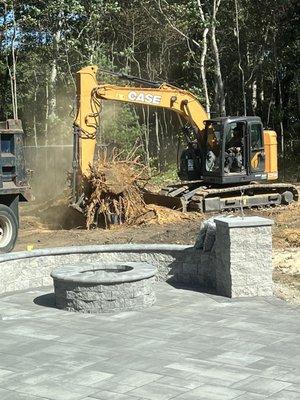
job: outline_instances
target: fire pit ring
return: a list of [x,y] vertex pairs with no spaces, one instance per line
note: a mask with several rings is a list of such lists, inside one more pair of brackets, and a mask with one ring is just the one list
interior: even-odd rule
[[79,263],[67,264],[54,269],[51,274],[54,284],[56,306],[61,309],[86,313],[93,313],[112,312],[126,310],[135,310],[150,307],[156,300],[153,287],[157,270],[153,265],[141,262],[106,262],[104,263]]

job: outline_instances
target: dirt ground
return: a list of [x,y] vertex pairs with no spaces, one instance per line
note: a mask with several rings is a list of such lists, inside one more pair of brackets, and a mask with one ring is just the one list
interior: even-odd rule
[[[47,202],[38,204],[34,202],[21,205],[21,227],[15,251],[61,246],[96,244],[131,243],[160,243],[193,244],[203,219],[209,218],[213,214],[185,213],[153,206],[155,217],[146,223],[138,226],[115,226],[109,230],[101,229],[87,230],[83,228],[85,222],[80,215],[68,207],[66,200],[54,199]],[[246,215],[257,215],[273,219],[275,223],[273,230],[273,236],[274,258],[273,256],[275,291],[278,296],[292,303],[300,304],[300,202],[288,206],[283,206],[276,208],[250,210],[244,211]],[[233,215],[241,215],[240,210]]]

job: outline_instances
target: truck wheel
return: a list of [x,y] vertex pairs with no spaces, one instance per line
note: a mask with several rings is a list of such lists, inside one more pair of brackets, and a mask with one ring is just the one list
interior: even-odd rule
[[18,233],[18,225],[15,216],[13,212],[7,205],[0,204],[0,253],[4,253],[9,252],[14,248]]

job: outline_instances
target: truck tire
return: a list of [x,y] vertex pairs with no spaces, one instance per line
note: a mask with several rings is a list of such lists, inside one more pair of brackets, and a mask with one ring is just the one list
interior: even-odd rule
[[17,239],[18,233],[18,226],[16,218],[12,210],[6,205],[0,204],[0,253],[4,253],[12,251],[15,245]]

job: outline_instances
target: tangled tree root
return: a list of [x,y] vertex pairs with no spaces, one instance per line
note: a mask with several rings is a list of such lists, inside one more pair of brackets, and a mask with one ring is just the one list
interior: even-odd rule
[[85,178],[84,187],[86,213],[87,217],[86,224],[88,229],[94,226],[101,225],[108,227],[113,224],[132,224],[143,223],[146,218],[148,220],[154,217],[155,212],[147,207],[143,200],[142,191],[142,183],[149,179],[148,169],[142,164],[138,162],[138,158],[132,159],[121,160],[114,156],[111,161],[104,160],[100,160],[90,167],[90,172],[89,176]]

